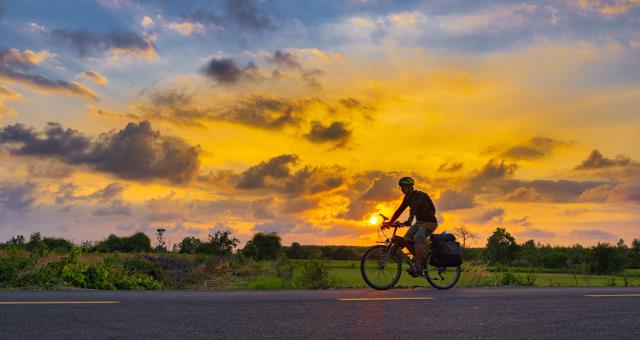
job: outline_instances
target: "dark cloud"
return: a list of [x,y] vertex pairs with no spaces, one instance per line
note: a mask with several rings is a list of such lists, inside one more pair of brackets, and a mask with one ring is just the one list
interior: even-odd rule
[[248,213],[255,218],[264,219],[271,219],[275,218],[274,209],[275,211],[274,204],[275,199],[272,197],[267,197],[269,198],[259,199],[251,202]]
[[0,132],[0,145],[5,145],[13,155],[48,157],[54,158],[68,164],[79,165],[88,165],[97,170],[113,174],[121,178],[142,180],[155,179],[166,179],[176,183],[188,182],[197,172],[199,165],[199,149],[189,145],[177,137],[163,136],[157,131],[153,130],[149,122],[144,121],[139,123],[130,123],[122,130],[105,133],[93,140],[72,129],[65,129],[58,123],[49,123],[43,133],[38,133],[33,129],[20,124],[5,126]]
[[146,119],[163,120],[179,125],[190,126],[202,126],[201,120],[212,119],[212,115],[209,110],[197,107],[193,102],[193,94],[189,94],[183,89],[169,89],[153,91],[149,94],[147,102],[137,106],[141,112],[141,116]]
[[343,176],[339,173],[343,170],[338,167],[317,167],[305,166],[296,170],[292,168],[297,164],[299,159],[297,155],[281,155],[259,163],[251,167],[239,174],[227,173],[221,176],[213,173],[213,178],[206,179],[206,181],[213,181],[214,185],[218,186],[229,182],[233,182],[235,187],[244,190],[254,190],[265,189],[272,190],[278,193],[288,195],[290,200],[292,196],[307,194],[312,195],[332,190],[337,188],[342,185],[344,181]]
[[123,184],[117,182],[109,184],[103,188],[99,189],[92,193],[87,195],[77,195],[76,193],[79,188],[75,183],[64,183],[59,186],[55,199],[57,204],[66,204],[69,202],[90,201],[95,200],[101,202],[108,202],[120,197],[126,188]]
[[94,92],[81,84],[74,81],[67,81],[55,79],[51,79],[43,75],[28,73],[33,67],[42,61],[45,57],[28,50],[23,53],[15,49],[0,49],[0,79],[11,82],[17,82],[41,91],[59,93],[63,94],[88,98],[93,99],[97,98]]
[[281,99],[269,98],[257,95],[253,95],[238,100],[235,104],[222,113],[216,116],[215,119],[223,120],[250,126],[267,129],[280,129],[286,126],[294,126],[299,125],[302,120],[302,114],[305,110],[312,100],[302,100],[296,101]]
[[640,186],[636,184],[626,183],[615,184],[611,183],[606,183],[586,190],[581,194],[580,199],[589,202],[601,202],[624,203],[640,203]]
[[504,209],[500,207],[495,207],[497,208],[491,208],[482,212],[482,213],[478,215],[473,218],[473,221],[483,224],[492,221],[492,220],[501,223],[504,217],[505,211]]
[[488,186],[496,182],[502,181],[512,176],[518,167],[516,164],[506,164],[504,160],[500,161],[500,162],[495,159],[491,159],[481,170],[475,172],[472,176],[470,180],[472,186],[475,187],[480,188]]
[[0,182],[0,212],[11,210],[11,211],[24,212],[30,210],[36,200],[37,185],[33,182],[27,182],[20,184],[12,182]]
[[252,229],[253,232],[258,232],[269,233],[274,232],[280,234],[307,233],[318,234],[320,230],[305,222],[298,221],[280,220],[277,220],[268,222],[256,224]]
[[251,62],[242,68],[240,68],[232,58],[219,58],[215,57],[200,68],[200,73],[210,79],[215,81],[220,84],[227,85],[235,84],[242,80],[253,80],[260,79],[258,72],[258,68]]
[[242,173],[237,184],[237,187],[243,189],[253,189],[266,187],[269,183],[271,181],[288,177],[290,174],[290,165],[296,163],[299,158],[295,155],[282,155],[273,158],[267,161],[264,161],[257,165],[251,167]]
[[463,163],[454,162],[452,163],[445,162],[438,167],[438,171],[441,172],[456,172],[462,169],[463,167]]
[[462,191],[459,191],[447,189],[441,192],[436,204],[437,210],[442,211],[449,211],[453,210],[470,208],[476,206],[475,198],[474,194]]
[[302,67],[297,58],[292,54],[288,52],[284,51],[277,50],[272,54],[265,56],[265,59],[270,62],[282,67],[294,69]]
[[66,178],[72,175],[74,171],[73,167],[66,164],[60,163],[54,159],[43,164],[39,162],[36,164],[32,164],[28,165],[28,173],[31,178],[44,178],[59,179]]
[[146,58],[153,58],[155,55],[155,48],[152,42],[146,37],[135,32],[114,30],[109,32],[100,33],[84,30],[69,31],[65,30],[55,30],[51,33],[54,40],[65,44],[75,49],[80,56],[101,56],[106,53],[119,54],[124,54]]
[[[540,201],[563,202],[570,202],[580,200],[587,190],[595,188],[607,184],[607,182],[597,181],[550,180],[535,180],[531,181],[509,181],[505,183],[504,188],[508,190],[506,195],[505,199],[509,201]],[[513,186],[513,189],[509,190],[507,189]]]
[[569,145],[565,142],[556,140],[546,137],[533,137],[527,142],[521,145],[512,146],[502,153],[502,157],[518,160],[530,160],[537,159],[549,156],[556,147]]
[[586,170],[599,169],[618,166],[622,167],[630,165],[632,163],[631,159],[627,157],[622,155],[618,155],[615,159],[611,159],[603,156],[598,150],[593,150],[586,159],[579,165],[574,168],[577,170]]
[[113,201],[109,206],[101,207],[93,211],[93,216],[131,216],[132,212],[130,204],[126,204],[121,201]]
[[272,27],[271,20],[255,6],[251,0],[226,0],[226,5],[229,17],[233,22],[241,28],[252,30],[264,30]]
[[376,204],[383,201],[387,201],[398,200],[402,198],[402,193],[397,187],[397,181],[401,176],[395,173],[370,172],[359,175],[355,178],[356,182],[352,186],[353,188],[345,194],[357,193],[355,196],[350,198],[350,203],[347,211],[339,216],[341,218],[356,220],[362,219],[367,213],[371,213],[375,208]]
[[397,187],[397,183],[398,179],[397,175],[393,174],[381,174],[380,176],[375,178],[371,181],[369,186],[362,194],[359,199],[366,201],[376,201],[374,202],[396,200],[402,195],[400,191]]
[[310,69],[312,70],[307,70],[301,73],[300,75],[300,79],[305,83],[312,89],[317,90],[321,90],[322,88],[322,84],[319,79],[319,78],[325,74],[325,72],[321,70],[317,69]]
[[309,140],[316,143],[325,143],[327,142],[334,143],[336,147],[341,147],[345,145],[351,137],[352,131],[346,127],[346,123],[337,121],[325,126],[321,122],[313,121],[309,133],[304,136]]

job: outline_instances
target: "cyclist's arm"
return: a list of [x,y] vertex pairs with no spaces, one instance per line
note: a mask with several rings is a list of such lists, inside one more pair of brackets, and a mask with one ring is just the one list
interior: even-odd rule
[[403,223],[406,226],[411,226],[414,218],[414,214],[410,214],[408,219]]
[[401,204],[395,212],[391,218],[389,222],[391,223],[395,222],[397,218],[401,215],[408,206],[408,203],[406,197]]

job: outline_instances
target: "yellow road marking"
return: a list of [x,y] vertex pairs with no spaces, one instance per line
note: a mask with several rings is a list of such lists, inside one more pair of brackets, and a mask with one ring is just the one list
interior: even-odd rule
[[0,301],[0,305],[35,305],[56,304],[116,304],[120,301]]
[[589,295],[585,295],[583,296],[590,297],[640,297],[640,293],[636,294],[602,294],[598,295],[598,294]]
[[389,297],[391,298],[340,298],[337,300],[344,301],[378,301],[399,300],[431,300],[435,298],[427,297],[413,297],[399,298],[395,298]]

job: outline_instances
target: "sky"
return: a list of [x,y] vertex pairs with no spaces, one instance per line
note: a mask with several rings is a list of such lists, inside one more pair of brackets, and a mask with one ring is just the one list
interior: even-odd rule
[[100,240],[111,234],[125,236],[141,231],[150,235],[164,227],[169,245],[191,235],[204,239],[215,231],[229,230],[244,243],[256,232],[278,232],[284,243],[369,245],[381,237],[372,219],[378,212],[390,216],[403,198],[396,181],[412,175],[417,189],[427,192],[436,204],[440,232],[463,226],[481,236],[470,244],[481,247],[495,227],[505,227],[520,243],[530,239],[555,245],[590,244],[640,238],[640,0],[517,1],[269,0],[169,1],[114,0],[0,1],[0,241],[34,232],[75,240]]

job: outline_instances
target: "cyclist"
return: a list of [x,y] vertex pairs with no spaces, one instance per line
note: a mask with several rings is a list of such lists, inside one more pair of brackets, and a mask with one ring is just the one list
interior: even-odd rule
[[[429,196],[424,192],[414,189],[415,181],[410,177],[402,177],[399,181],[399,186],[404,195],[404,199],[389,221],[383,227],[390,227],[408,206],[410,209],[409,219],[402,224],[406,225],[411,227],[403,237],[410,241],[407,248],[415,256],[415,267],[409,269],[409,273],[413,276],[421,275],[423,271],[422,263],[425,255],[425,250],[423,244],[427,236],[434,232],[438,225],[435,215],[435,207],[433,202]],[[416,223],[411,225],[415,216]]]

